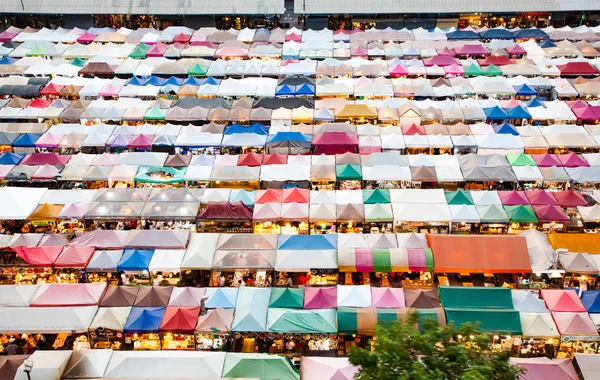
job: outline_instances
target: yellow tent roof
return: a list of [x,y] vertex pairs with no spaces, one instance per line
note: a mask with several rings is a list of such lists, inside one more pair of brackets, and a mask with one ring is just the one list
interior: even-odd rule
[[336,118],[346,119],[353,118],[361,118],[359,117],[373,118],[377,117],[377,112],[365,104],[347,104],[336,114]]
[[28,217],[28,220],[50,220],[55,219],[62,210],[64,206],[59,204],[51,204],[45,203],[38,206],[34,212]]

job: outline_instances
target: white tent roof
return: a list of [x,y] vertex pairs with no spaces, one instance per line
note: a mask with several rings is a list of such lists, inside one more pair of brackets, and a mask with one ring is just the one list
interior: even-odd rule
[[212,233],[191,233],[185,254],[181,263],[181,268],[188,269],[211,269],[214,255],[218,242],[220,234]]
[[335,269],[338,267],[337,262],[337,251],[334,249],[330,250],[318,249],[316,250],[310,249],[304,250],[277,250],[275,262],[275,270],[279,271],[294,272],[307,272],[313,269]]
[[547,313],[549,312],[545,305],[544,301],[538,298],[532,293],[528,290],[517,290],[515,289],[511,291],[513,305],[514,309],[520,312],[525,313]]
[[287,164],[283,165],[267,165],[261,167],[260,180],[263,181],[276,181],[299,180],[305,180],[310,181],[310,171],[311,167],[307,165]]
[[[394,216],[394,221],[403,222],[401,221],[414,222],[451,222],[453,219],[447,204],[431,203],[422,203],[418,204],[414,203],[392,203],[392,207]],[[423,210],[428,210],[428,213],[423,213]]]
[[363,166],[362,168],[363,180],[394,180],[411,181],[412,178],[410,169],[408,166],[390,165],[380,165],[376,166]]
[[14,219],[19,220],[26,219],[37,207],[47,190],[44,188],[31,188],[9,187],[2,187],[0,190],[0,220],[9,220]]
[[45,307],[41,308],[25,307],[20,307],[0,308],[0,333],[48,333],[73,332],[71,331],[86,332],[97,310],[97,306],[87,306],[85,307]]
[[89,327],[89,329],[96,329],[100,328],[109,329],[115,331],[123,331],[125,325],[128,317],[132,307],[100,307],[97,312],[94,318]]
[[475,206],[471,205],[448,205],[452,216],[452,222],[478,223],[480,222],[479,214],[478,214]]
[[485,206],[494,204],[495,205],[502,205],[502,203],[497,192],[495,191],[490,191],[484,190],[486,191],[471,191],[470,193],[473,199],[474,205],[479,206]]
[[432,203],[441,204],[447,204],[443,189],[391,189],[390,193],[391,203],[427,204]]
[[362,191],[360,190],[337,190],[336,193],[336,204],[340,205],[349,204],[363,204]]
[[371,292],[370,285],[337,285],[337,295],[338,307],[371,307],[372,303],[371,296]]
[[186,250],[180,249],[156,249],[153,255],[148,268],[150,271],[173,272],[180,272],[181,269],[180,266],[186,252]]
[[149,166],[162,167],[168,156],[168,153],[158,152],[127,152],[119,154],[119,159],[117,160],[116,165],[134,165]]
[[173,379],[196,378],[200,375],[204,378],[220,378],[225,359],[226,353],[222,352],[187,351],[114,351],[104,374],[104,378],[169,378]]
[[544,177],[537,166],[512,166],[512,170],[513,170],[516,176],[519,181],[543,181]]
[[[29,374],[31,379],[40,380],[56,380],[61,378],[73,351],[42,351],[38,350],[27,359],[33,362],[33,368]],[[14,380],[28,380],[29,377],[25,371],[24,363],[17,370]]]
[[77,350],[73,351],[69,361],[63,373],[62,378],[64,379],[79,378],[101,378],[103,375],[112,354],[112,349],[106,349],[104,350]]
[[554,337],[558,337],[559,335],[558,331],[551,314],[549,313],[519,313],[520,317],[523,334],[523,337],[538,337],[543,338]]
[[48,190],[40,200],[40,204],[46,203],[53,204],[63,204],[80,203],[84,203],[88,204],[92,202],[93,199],[97,192],[97,190],[92,190],[82,189],[77,191],[69,190]]
[[519,233],[520,236],[524,236],[526,239],[528,250],[533,271],[540,270],[547,270],[555,261],[555,252],[550,243],[545,233],[534,229],[528,229]]
[[464,178],[461,170],[459,166],[435,166],[435,172],[439,183],[440,182],[463,182]]
[[29,306],[31,300],[38,289],[40,285],[4,285],[0,287],[0,307],[14,307],[23,306],[21,307]]

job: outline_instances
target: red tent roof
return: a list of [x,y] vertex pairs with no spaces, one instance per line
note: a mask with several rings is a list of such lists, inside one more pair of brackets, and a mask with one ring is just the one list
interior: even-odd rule
[[168,306],[161,322],[160,331],[177,333],[188,334],[193,334],[197,323],[200,312],[200,307],[188,307]]
[[283,190],[279,189],[269,189],[265,190],[261,190],[257,191],[255,200],[255,204],[272,203],[281,203],[283,198]]
[[27,107],[38,108],[47,108],[52,102],[51,100],[47,99],[39,98],[37,98],[35,99],[29,103]]
[[484,59],[479,59],[478,62],[480,66],[487,66],[491,65],[500,66],[512,64],[516,63],[511,59],[505,56],[489,56]]
[[561,71],[561,75],[597,75],[599,71],[595,69],[590,63],[586,62],[570,62],[565,64],[556,66]]
[[584,206],[588,206],[587,202],[581,194],[580,192],[571,190],[563,191],[555,192],[554,195],[556,199],[561,207],[569,207]]
[[294,188],[292,189],[283,189],[283,198],[282,203],[310,203],[310,189],[304,189]]
[[490,54],[490,52],[486,47],[481,44],[466,44],[462,46],[454,49],[457,55],[479,55]]
[[460,64],[460,62],[451,55],[437,55],[430,58],[423,59],[425,66],[432,66],[436,65],[441,67],[445,66],[449,66],[455,64]]
[[262,165],[276,165],[287,164],[288,156],[284,154],[280,154],[276,153],[274,154],[266,154],[263,156]]
[[314,155],[327,154],[340,154],[350,152],[356,153],[358,150],[358,136],[353,134],[349,134],[345,132],[324,132],[324,133],[313,136]]
[[54,263],[54,267],[61,268],[65,267],[80,268],[85,267],[88,263],[95,251],[94,247],[67,246],[63,250],[61,254],[58,258]]
[[395,66],[390,70],[390,75],[395,76],[404,76],[408,75],[408,68],[404,66],[399,64]]
[[544,300],[548,309],[552,312],[585,312],[586,310],[581,301],[574,290],[550,289],[542,289],[540,292],[541,296]]
[[529,205],[530,203],[523,191],[521,192],[514,190],[510,191],[497,191],[503,205],[507,206],[522,205]]
[[90,43],[94,41],[97,36],[97,35],[86,32],[84,34],[77,38],[77,42],[82,43]]
[[533,154],[531,155],[533,159],[538,167],[545,167],[558,166],[562,167],[563,166],[561,162],[558,158],[556,154],[550,154],[546,153],[544,154]]
[[411,126],[403,125],[401,126],[402,132],[405,135],[427,135],[423,126],[418,126],[415,124],[409,125]]
[[553,194],[544,190],[540,190],[536,191],[532,190],[524,191],[527,198],[532,205],[558,205],[557,201]]
[[574,153],[569,153],[565,154],[561,154],[557,156],[559,160],[562,164],[562,166],[567,167],[579,167],[583,166],[588,167],[589,165],[587,161],[582,157]]
[[46,307],[55,306],[93,306],[98,305],[101,298],[108,284],[104,282],[103,283],[85,284],[46,284],[42,285],[31,302],[30,307],[40,306]]
[[252,220],[253,211],[242,202],[240,201],[233,204],[226,202],[209,202],[206,208],[198,215],[197,219],[208,220]]
[[261,166],[261,163],[263,159],[263,155],[261,154],[253,153],[249,153],[247,154],[243,154],[239,155],[237,166],[245,166],[254,167]]
[[55,84],[54,83],[50,83],[39,92],[40,95],[54,95],[56,96],[60,94],[60,92],[64,86]]
[[559,205],[532,205],[533,208],[540,222],[554,222],[552,221],[561,222],[568,222],[571,220],[562,209]]
[[191,37],[191,35],[181,33],[174,37],[173,42],[175,42],[186,43],[190,41]]
[[26,156],[21,163],[23,165],[41,165],[64,166],[70,160],[71,156],[69,155],[60,155],[56,153],[33,153]]
[[508,53],[512,55],[522,55],[527,54],[527,51],[523,48],[517,44],[514,45],[509,47],[504,48],[507,52]]
[[21,257],[29,264],[33,266],[44,267],[50,267],[56,260],[59,256],[63,249],[63,246],[54,246],[32,247],[28,247],[24,246],[22,247],[13,247],[14,251]]

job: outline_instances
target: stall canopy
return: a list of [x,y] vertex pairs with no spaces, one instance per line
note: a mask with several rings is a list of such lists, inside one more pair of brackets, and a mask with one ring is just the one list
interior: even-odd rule
[[441,303],[444,308],[478,308],[501,309],[513,309],[511,290],[506,288],[462,287],[440,286],[438,289],[440,296]]
[[163,317],[160,327],[160,331],[185,334],[193,334],[195,330],[200,312],[200,307],[180,306],[168,306]]
[[215,308],[219,308],[228,309],[235,308],[237,300],[238,294],[238,288],[206,288],[206,295],[208,298],[205,303],[205,307],[210,309]]
[[233,322],[235,309],[227,309],[217,308],[212,310],[208,310],[206,314],[199,316],[195,331],[202,333],[208,333],[212,334],[217,333],[229,333],[231,330],[231,326]]
[[423,309],[426,308],[437,308],[441,305],[439,304],[437,291],[433,289],[432,290],[418,289],[404,289],[404,295],[406,307]]
[[140,287],[114,286],[108,286],[100,302],[100,307],[128,307],[133,306],[138,293]]
[[301,360],[300,370],[302,374],[303,378],[317,378],[325,380],[352,380],[361,367],[357,366],[354,366],[350,363],[348,358],[327,358],[304,356]]
[[271,292],[271,296],[269,306],[271,308],[303,308],[304,302],[304,289],[300,288],[284,288],[274,287]]
[[81,332],[87,332],[90,324],[94,317],[98,308],[95,306],[85,306],[83,307],[20,307],[0,308],[0,333],[7,334],[35,333],[50,334]]
[[576,353],[575,358],[584,380],[592,380],[597,379],[600,375],[600,364],[597,359],[597,354],[586,354]]
[[132,307],[132,308],[124,328],[124,332],[129,333],[134,333],[159,332],[161,322],[166,309],[166,307]]
[[86,266],[86,272],[116,272],[118,264],[120,261],[124,251],[122,250],[96,250]]
[[567,358],[555,358],[551,359],[546,357],[542,357],[538,358],[510,358],[510,364],[524,369],[526,371],[518,377],[523,380],[550,379],[578,380],[579,377],[572,363],[572,360]]
[[242,287],[240,289],[236,304],[236,308],[235,317],[232,326],[232,331],[251,332],[262,332],[266,331],[267,323],[267,312],[271,294],[271,288],[252,288]]
[[432,251],[428,248],[342,248],[338,251],[339,271],[362,272],[387,272],[432,271],[434,266]]
[[73,378],[101,378],[103,375],[112,354],[112,350],[106,349],[108,350],[74,350],[64,371],[62,377],[66,379]]
[[446,318],[448,323],[453,323],[458,326],[466,322],[475,323],[479,322],[482,330],[491,333],[497,333],[513,335],[521,335],[522,331],[519,312],[507,309],[479,309],[457,308],[445,308]]
[[540,293],[546,304],[546,305],[551,312],[585,312],[586,310],[575,290],[549,289],[542,289]]
[[561,234],[553,233],[548,235],[548,238],[554,250],[564,248],[571,252],[586,252],[590,254],[600,254],[600,240],[593,234]]
[[133,306],[142,307],[160,307],[167,306],[169,302],[173,288],[173,286],[148,286],[140,288],[136,296]]
[[72,353],[71,351],[46,351],[38,350],[31,355],[28,359],[31,363],[33,367],[30,374],[25,372],[25,363],[20,365],[13,380],[27,380],[30,378],[38,378],[43,380],[48,379],[50,380],[61,379]]
[[30,306],[41,306],[45,307],[58,306],[91,306],[98,305],[107,285],[106,283],[90,284],[42,284],[30,304]]
[[313,269],[333,269],[337,268],[337,259],[336,255],[337,243],[337,235],[333,234],[325,235],[279,235],[278,240],[278,246],[275,263],[275,269],[279,271],[294,271],[307,272]]
[[279,380],[300,380],[300,376],[296,369],[293,368],[289,360],[284,357],[275,355],[234,353],[227,353],[223,370],[222,377],[227,378],[253,378]]
[[337,308],[337,287],[321,287],[317,288],[311,287],[305,287],[304,306],[305,309],[316,309]]
[[267,319],[267,330],[271,332],[290,333],[337,333],[337,311],[334,309],[320,309],[307,310],[297,309],[275,308],[269,308]]
[[597,336],[598,334],[597,330],[588,313],[584,312],[553,312],[552,316],[561,335],[590,336]]
[[524,337],[535,338],[541,338],[558,337],[559,335],[558,330],[554,322],[550,313],[525,313],[521,312],[520,315],[521,324]]
[[482,273],[524,273],[531,272],[531,266],[525,237],[515,236],[440,235],[427,235],[428,241],[433,253],[435,271],[457,273],[467,272]]

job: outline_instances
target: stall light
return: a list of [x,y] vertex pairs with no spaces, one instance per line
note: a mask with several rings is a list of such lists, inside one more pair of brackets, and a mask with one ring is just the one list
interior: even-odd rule
[[463,336],[459,334],[457,337],[460,341],[461,340],[463,339]]
[[475,338],[475,336],[474,335],[470,335],[469,338],[469,339],[474,340]]
[[494,335],[493,338],[494,340],[498,340],[499,338],[499,336],[498,335]]

